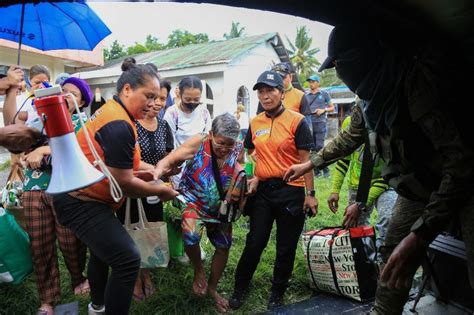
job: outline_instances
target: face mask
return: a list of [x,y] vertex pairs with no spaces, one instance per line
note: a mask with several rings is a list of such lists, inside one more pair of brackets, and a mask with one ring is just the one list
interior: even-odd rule
[[195,110],[197,106],[199,106],[200,103],[186,103],[182,102],[182,105],[187,109],[191,111],[194,111]]

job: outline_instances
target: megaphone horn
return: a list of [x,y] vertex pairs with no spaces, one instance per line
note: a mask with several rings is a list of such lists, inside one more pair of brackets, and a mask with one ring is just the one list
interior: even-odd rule
[[[76,190],[89,186],[101,180],[105,177],[101,172],[94,168],[85,156],[80,148],[75,135],[71,118],[69,113],[67,104],[63,95],[51,95],[46,92],[47,89],[42,89],[41,97],[37,98],[34,103],[38,113],[45,120],[43,121],[51,149],[52,163],[52,174],[50,182],[46,192],[49,194],[58,194]],[[57,94],[57,88],[53,87],[50,92]]]

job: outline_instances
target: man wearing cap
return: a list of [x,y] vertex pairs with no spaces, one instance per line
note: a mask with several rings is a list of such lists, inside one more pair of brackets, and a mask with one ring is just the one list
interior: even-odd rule
[[[452,108],[457,105],[469,102],[463,93],[449,93],[455,88],[466,88],[467,82],[457,79],[466,77],[469,61],[460,55],[451,60],[451,47],[440,40],[405,43],[402,51],[395,50],[396,45],[387,45],[386,38],[367,38],[376,34],[370,31],[370,26],[352,25],[337,25],[331,33],[328,47],[329,55],[319,71],[335,66],[338,75],[363,101],[354,109],[349,127],[319,152],[311,154],[311,162],[290,167],[284,177],[289,180],[317,167],[323,167],[345,156],[363,143],[368,138],[372,148],[380,154],[386,163],[383,172],[384,177],[399,194],[380,254],[385,264],[378,283],[375,304],[371,314],[401,314],[407,300],[413,276],[420,265],[429,244],[450,222],[458,220],[465,244],[470,285],[474,287],[474,147],[467,115],[453,115]],[[367,137],[369,129],[373,137]],[[459,64],[467,65],[464,67],[455,67]],[[443,37],[448,43],[450,38]]]
[[[327,131],[327,113],[334,111],[334,106],[329,95],[326,91],[320,89],[320,78],[316,75],[312,75],[305,80],[309,83],[310,91],[304,95],[305,100],[310,108],[314,146],[314,151],[319,151],[324,147],[324,143]],[[327,166],[322,170],[324,177],[329,177],[329,168]],[[318,169],[315,175],[316,177],[320,176],[320,172]]]
[[292,273],[295,253],[305,220],[305,209],[310,209],[312,214],[316,214],[318,205],[315,195],[312,171],[287,183],[283,181],[283,174],[291,165],[307,161],[313,144],[311,133],[303,115],[294,111],[286,109],[282,103],[284,87],[282,77],[276,71],[265,71],[259,77],[253,89],[257,90],[257,94],[264,111],[252,119],[244,144],[250,153],[256,152],[255,176],[248,181],[248,194],[253,196],[248,207],[248,214],[250,218],[250,230],[247,236],[246,244],[236,269],[234,293],[229,301],[230,306],[235,310],[242,305],[244,296],[259,262],[262,253],[266,246],[271,233],[273,223],[276,222],[277,235],[276,250],[277,254],[273,274],[271,294],[268,305],[269,310],[283,304],[283,297]]
[[[300,90],[293,87],[292,82],[293,78],[292,67],[291,63],[287,62],[284,62],[276,64],[272,67],[272,71],[276,72],[281,76],[283,83],[284,92],[282,101],[285,108],[295,111],[304,115],[309,127],[311,132],[312,127],[311,116],[311,111],[309,106],[304,97],[304,92]],[[258,114],[264,111],[264,110],[260,102],[259,103],[257,113]]]

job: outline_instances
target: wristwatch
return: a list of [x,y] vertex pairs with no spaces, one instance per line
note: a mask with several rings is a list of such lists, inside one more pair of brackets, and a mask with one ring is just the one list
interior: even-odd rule
[[316,197],[315,196],[315,190],[310,190],[306,192],[306,196]]
[[367,207],[365,203],[363,202],[356,202],[357,205],[359,210],[363,212],[367,212]]

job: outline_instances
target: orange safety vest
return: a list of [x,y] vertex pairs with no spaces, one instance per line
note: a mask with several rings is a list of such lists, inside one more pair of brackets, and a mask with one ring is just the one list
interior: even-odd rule
[[[264,111],[251,120],[252,141],[255,147],[257,159],[255,170],[255,175],[262,181],[272,178],[282,178],[287,169],[294,164],[301,163],[298,150],[295,143],[295,136],[297,128],[304,116],[296,112],[284,109],[283,112],[273,119],[267,116]],[[304,187],[304,178],[302,177],[288,183],[290,185]]]
[[304,92],[293,87],[292,86],[291,90],[287,91],[284,93],[284,97],[282,102],[284,107],[287,109],[289,109],[299,113],[301,112],[301,101],[304,95]]
[[[104,152],[101,146],[95,139],[96,133],[105,125],[113,121],[120,120],[126,121],[133,129],[135,139],[136,141],[138,135],[137,133],[136,126],[123,106],[111,99],[96,111],[89,121],[84,125],[88,131],[93,144],[101,159],[104,160]],[[71,195],[79,199],[89,201],[97,201],[111,205],[113,209],[118,209],[123,202],[124,198],[118,203],[115,203],[110,193],[109,180],[106,178],[101,181],[78,191],[71,193]],[[83,152],[90,162],[94,163],[94,158],[85,138],[84,129],[80,129],[77,135],[78,142]],[[133,164],[133,169],[134,171],[138,170],[141,158],[140,149],[137,141],[135,145]]]

